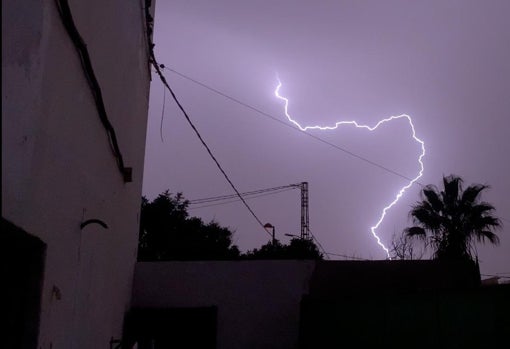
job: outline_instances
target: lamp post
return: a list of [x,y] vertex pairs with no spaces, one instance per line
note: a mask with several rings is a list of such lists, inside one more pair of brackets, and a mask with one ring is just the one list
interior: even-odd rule
[[276,242],[275,235],[275,228],[272,224],[268,223],[267,222],[264,226],[264,229],[269,233],[272,235],[272,244],[274,247]]
[[301,239],[301,236],[300,236],[293,234],[286,233],[283,235],[290,237],[295,237]]

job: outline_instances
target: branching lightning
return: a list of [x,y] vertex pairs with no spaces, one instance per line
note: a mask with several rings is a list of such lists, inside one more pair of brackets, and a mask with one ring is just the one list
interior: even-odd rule
[[340,121],[335,123],[334,126],[322,126],[316,125],[304,127],[291,117],[288,110],[289,106],[289,100],[285,97],[281,96],[279,91],[282,86],[281,82],[278,78],[278,84],[274,92],[275,96],[284,102],[284,111],[288,120],[302,131],[315,130],[334,130],[343,125],[353,125],[357,128],[362,128],[370,131],[374,131],[381,125],[388,122],[401,119],[407,120],[412,132],[412,137],[421,147],[421,153],[418,159],[420,166],[419,174],[414,178],[410,180],[408,184],[400,189],[393,201],[383,208],[382,212],[376,224],[370,228],[371,233],[376,240],[378,245],[384,250],[390,259],[390,254],[389,250],[382,242],[376,231],[382,223],[387,213],[399,200],[403,195],[423,174],[424,169],[423,158],[425,155],[425,142],[416,136],[415,128],[410,116],[406,114],[396,116],[392,116],[381,120],[373,126],[360,124],[356,121]]

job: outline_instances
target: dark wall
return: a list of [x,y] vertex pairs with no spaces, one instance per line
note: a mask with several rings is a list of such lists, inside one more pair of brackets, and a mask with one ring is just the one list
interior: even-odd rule
[[480,276],[478,267],[475,263],[431,260],[415,260],[411,261],[399,260],[383,260],[379,261],[317,261],[310,284],[310,294],[317,298],[333,298],[339,293],[345,294],[350,293],[357,294],[361,292],[369,293],[376,288],[378,294],[385,293],[394,294],[395,292],[404,293],[426,291],[478,288],[480,284]]
[[[345,286],[348,278],[344,280],[344,288],[334,286],[341,284],[333,275],[346,277],[352,269],[345,264],[339,268],[347,268],[342,272],[334,274],[330,265],[316,275],[312,283],[310,294],[304,297],[301,304],[300,337],[300,348],[344,347],[391,348],[479,348],[494,347],[498,344],[507,342],[510,331],[510,285],[500,285],[488,287],[476,286],[476,271],[472,275],[471,267],[445,266],[424,263],[406,266],[394,264],[387,269],[382,263],[366,273],[353,273],[350,286]],[[326,287],[326,275],[330,275],[330,289]],[[354,266],[355,271],[366,268],[359,264]]]
[[2,341],[6,348],[37,348],[43,276],[45,255],[45,244],[39,239],[30,235],[6,220],[2,218],[0,237],[0,252],[1,266],[0,277],[2,284],[2,316],[7,322],[6,337],[2,336]]

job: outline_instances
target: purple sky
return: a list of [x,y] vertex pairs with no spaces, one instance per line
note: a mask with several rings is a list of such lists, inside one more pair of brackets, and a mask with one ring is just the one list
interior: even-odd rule
[[[479,248],[482,273],[510,273],[510,183],[508,179],[510,142],[510,44],[510,1],[306,1],[296,5],[294,1],[160,1],[156,3],[155,43],[158,60],[165,65],[284,121],[284,104],[273,95],[278,75],[283,83],[281,93],[290,100],[289,111],[301,125],[329,125],[341,120],[353,120],[370,125],[393,115],[409,114],[413,119],[417,134],[425,143],[427,154],[424,159],[425,169],[420,184],[440,184],[442,174],[459,174],[467,183],[484,183],[492,186],[483,198],[493,204],[506,226],[500,233],[501,246]],[[185,108],[222,165],[241,192],[309,181],[311,230],[328,252],[373,259],[386,257],[369,232],[385,207],[407,181],[227,99],[167,70],[166,75]],[[163,86],[153,74],[149,118],[143,193],[151,199],[166,189],[183,193],[189,199],[231,194],[232,190],[219,172],[167,93],[162,143],[160,133]],[[314,135],[408,177],[414,178],[419,170],[420,147],[411,137],[409,125],[403,120],[389,123],[372,132],[347,125],[333,131],[307,131]],[[214,219],[235,230],[235,241],[242,250],[253,249],[267,242],[269,238],[242,204],[238,203],[189,211],[207,221]],[[285,193],[247,201],[262,221],[273,223],[280,241],[289,241],[284,233],[300,234],[300,197],[297,189]],[[410,225],[408,214],[411,205],[419,199],[420,186],[414,185],[388,213],[378,232],[387,246],[393,234]]]

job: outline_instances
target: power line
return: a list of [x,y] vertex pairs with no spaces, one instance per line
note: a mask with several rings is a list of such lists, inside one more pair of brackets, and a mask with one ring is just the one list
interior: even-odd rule
[[160,134],[161,142],[164,143],[163,132],[163,125],[165,108],[166,94],[166,89],[164,85],[163,88],[163,101],[161,114],[160,129]]
[[329,255],[325,250],[321,244],[311,231],[309,231],[310,237],[311,235],[313,242],[314,240],[316,244],[322,252],[327,259],[329,259]]
[[[363,161],[371,165],[379,168],[387,172],[407,180],[412,181],[413,179],[389,168],[364,157],[344,148],[337,145],[317,136],[302,130],[297,127],[286,122],[247,103],[241,101],[221,91],[195,79],[190,77],[171,68],[166,67],[164,68],[179,76],[215,93],[223,97],[249,109],[268,118],[294,130],[305,134],[310,137],[345,153],[353,157]],[[425,186],[419,182],[414,182],[420,185]]]
[[[190,207],[189,210],[199,209],[217,206],[225,205],[238,202],[241,200],[237,199],[234,199],[236,200],[231,200],[229,201],[212,204],[195,207]],[[275,192],[271,192],[258,195],[251,197],[246,198],[246,200],[249,200],[258,198],[271,195],[279,194],[293,189],[291,188],[287,189],[284,189],[280,191]]]
[[211,150],[204,140],[200,133],[191,120],[189,116],[179,101],[163,74],[155,56],[154,47],[151,36],[153,31],[152,27],[153,19],[149,11],[152,2],[148,0],[146,2],[145,10],[147,30],[147,35],[149,43],[150,61],[154,67],[160,79],[172,96],[172,97],[184,116],[190,126],[193,130],[200,141],[205,148],[209,155],[232,188],[251,214],[267,234],[271,235],[264,227],[264,225],[251,208],[242,197],[240,193],[222,167],[219,162],[213,154]]
[[[360,160],[394,175],[409,181],[412,181],[413,179],[387,167],[339,146],[313,134],[301,130],[297,127],[286,122],[249,104],[231,96],[211,86],[169,67],[162,68],[165,69],[214,93],[223,97],[231,101],[247,108],[257,113],[294,130],[302,133],[316,140],[332,147]],[[504,221],[510,223],[509,219],[503,217],[499,217]],[[415,183],[423,187],[426,186],[417,180]]]
[[[243,196],[248,196],[266,192],[277,191],[284,189],[294,189],[299,187],[299,184],[293,184],[289,185],[281,186],[276,187],[261,189],[253,191],[240,193]],[[232,194],[229,195],[224,195],[206,198],[189,200],[190,205],[191,204],[197,204],[209,202],[218,201],[229,199],[233,197],[236,197],[238,195]]]
[[347,259],[358,260],[367,261],[368,259],[361,258],[352,256],[348,256],[343,254],[334,253],[324,252],[328,255],[337,256],[342,257]]

